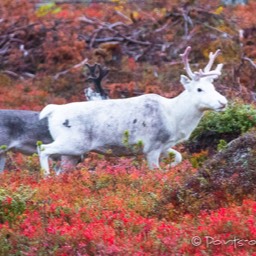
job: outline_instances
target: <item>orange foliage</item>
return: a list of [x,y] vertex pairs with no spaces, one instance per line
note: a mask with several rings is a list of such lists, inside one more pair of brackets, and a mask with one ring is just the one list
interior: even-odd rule
[[[220,6],[219,1],[208,1],[204,0],[183,2],[162,0],[146,5],[140,2],[116,1],[107,4],[103,3],[85,4],[53,4],[48,11],[40,12],[41,7],[36,10],[33,3],[25,0],[17,1],[3,0],[0,4],[1,19],[0,30],[7,41],[3,40],[0,45],[0,51],[8,51],[2,55],[1,70],[6,70],[14,72],[17,79],[27,73],[36,77],[46,76],[53,76],[57,73],[68,69],[86,58],[91,62],[99,62],[119,72],[111,72],[110,85],[121,81],[125,84],[134,81],[141,86],[137,94],[152,91],[166,95],[166,82],[168,76],[168,87],[171,91],[170,96],[177,94],[177,85],[181,69],[179,53],[189,44],[194,49],[190,61],[197,64],[204,61],[209,52],[221,47],[223,54],[220,61],[225,63],[224,76],[236,86],[240,86],[240,82],[249,89],[249,94],[239,96],[251,99],[249,95],[255,80],[253,73],[241,59],[244,54],[254,60],[256,53],[254,42],[255,38],[255,18],[251,10],[255,10],[255,2],[251,2],[245,6],[229,7]],[[80,69],[73,74],[67,73],[61,80],[51,81],[47,88],[46,84],[36,87],[40,90],[46,87],[52,98],[59,95],[69,101],[79,93],[78,99],[83,100],[82,95],[84,79]],[[143,71],[151,70],[152,65],[157,65],[160,74],[163,69],[165,74],[153,78]],[[239,31],[242,27],[244,31],[243,46],[239,40]],[[117,37],[119,41],[103,41],[107,38],[113,38]],[[170,67],[168,62],[177,63]],[[146,89],[148,83],[153,86]],[[240,69],[244,72],[235,72]]]
[[256,2],[254,1],[249,1],[249,3],[245,5],[238,5],[234,13],[238,21],[239,27],[243,29],[256,27],[256,16],[255,18]]
[[161,95],[161,91],[159,87],[160,86],[152,85],[146,85],[145,89],[145,93],[155,93]]
[[134,96],[134,93],[135,83],[133,80],[132,82],[126,83],[117,83],[109,84],[107,87],[109,91],[109,97],[112,98],[122,98],[124,94],[126,97],[130,97]]

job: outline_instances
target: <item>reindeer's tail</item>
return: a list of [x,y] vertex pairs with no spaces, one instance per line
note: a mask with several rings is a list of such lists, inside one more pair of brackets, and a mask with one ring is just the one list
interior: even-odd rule
[[40,120],[44,118],[49,117],[52,113],[58,106],[59,105],[54,104],[50,104],[48,105],[42,109],[42,110],[39,115],[39,118]]

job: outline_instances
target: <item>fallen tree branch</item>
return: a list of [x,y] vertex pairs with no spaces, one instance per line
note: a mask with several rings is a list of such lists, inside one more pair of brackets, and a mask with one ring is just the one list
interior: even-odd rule
[[[111,42],[115,41],[122,42],[126,40],[122,37],[105,37],[103,38],[98,38],[94,39],[94,42],[99,43]],[[81,35],[79,35],[79,39],[85,40],[86,43],[89,43],[92,39],[87,36]]]
[[71,71],[71,70],[76,69],[86,64],[88,60],[88,58],[86,58],[81,62],[66,70],[60,72],[54,75],[54,79],[56,80],[61,76],[66,74]]
[[242,59],[248,61],[256,70],[256,63],[254,61],[247,57],[243,57]]
[[3,70],[5,71],[1,71],[4,73],[15,78],[16,79],[24,80],[24,77],[19,75],[12,71],[8,70]]
[[130,22],[132,22],[132,20],[127,16],[121,12],[119,11],[115,11],[116,15],[117,14],[121,17],[125,19]]

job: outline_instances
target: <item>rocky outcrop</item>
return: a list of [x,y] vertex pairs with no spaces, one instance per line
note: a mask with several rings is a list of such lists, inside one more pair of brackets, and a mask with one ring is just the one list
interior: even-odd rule
[[184,212],[196,213],[203,209],[215,209],[231,203],[240,204],[245,197],[256,199],[256,129],[243,135],[229,143],[225,149],[213,156],[205,162],[201,169],[193,176],[188,179],[183,186],[176,188],[170,188],[166,190],[162,200],[158,206],[158,210],[164,209],[165,205],[171,203],[178,208],[182,208]]
[[227,148],[223,150],[215,155],[205,163],[195,176],[188,180],[186,187],[188,189],[211,192],[211,191],[224,190],[232,194],[236,193],[253,194],[256,196],[256,175],[256,131],[252,131],[247,133],[232,141],[228,144]]

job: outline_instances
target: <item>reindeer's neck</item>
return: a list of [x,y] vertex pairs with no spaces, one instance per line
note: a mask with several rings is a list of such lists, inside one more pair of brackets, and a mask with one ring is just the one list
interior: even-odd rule
[[177,124],[177,131],[178,137],[181,137],[180,140],[187,139],[195,128],[196,128],[199,122],[203,115],[203,112],[199,110],[196,104],[188,93],[189,92],[185,91],[172,100],[172,115],[174,115],[176,124]]

